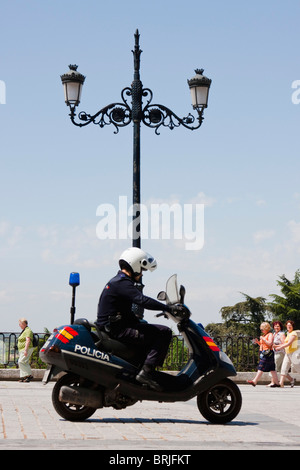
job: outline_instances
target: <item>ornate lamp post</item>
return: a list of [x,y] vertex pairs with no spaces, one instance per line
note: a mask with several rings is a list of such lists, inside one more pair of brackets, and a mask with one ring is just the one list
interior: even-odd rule
[[[171,130],[181,125],[186,128],[192,130],[198,129],[203,121],[203,112],[207,106],[209,90],[212,81],[203,75],[203,69],[195,69],[196,76],[187,82],[191,92],[193,109],[197,111],[196,119],[190,112],[186,117],[180,118],[171,110],[162,104],[152,104],[153,92],[148,88],[144,88],[140,79],[140,56],[142,51],[139,46],[139,33],[136,29],[135,38],[135,46],[133,51],[134,61],[134,77],[131,87],[124,88],[121,92],[122,102],[109,104],[93,115],[81,111],[78,115],[78,120],[76,120],[76,108],[80,102],[81,92],[85,77],[77,71],[77,65],[70,65],[67,73],[61,76],[65,94],[65,101],[70,109],[70,117],[73,124],[80,127],[84,127],[91,123],[98,125],[102,128],[107,125],[111,125],[115,128],[114,133],[118,133],[120,127],[124,127],[133,122],[133,203],[136,210],[133,219],[133,232],[132,243],[136,248],[141,246],[139,217],[140,197],[140,133],[141,121],[147,126],[154,129],[157,136],[161,127],[167,127]],[[127,102],[131,96],[131,107]]]

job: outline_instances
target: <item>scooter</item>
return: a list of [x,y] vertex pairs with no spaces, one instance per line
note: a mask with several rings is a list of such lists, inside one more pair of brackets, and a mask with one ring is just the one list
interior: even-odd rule
[[66,420],[81,421],[88,419],[98,408],[109,407],[122,409],[144,400],[160,402],[169,402],[186,401],[196,397],[198,409],[204,418],[212,423],[223,424],[231,421],[238,415],[242,404],[242,397],[238,386],[229,378],[237,375],[232,362],[200,325],[190,319],[191,313],[184,303],[185,289],[182,285],[178,291],[176,273],[166,283],[166,290],[159,293],[157,297],[160,301],[164,301],[169,305],[185,305],[177,312],[163,312],[156,315],[158,317],[163,316],[174,321],[189,350],[189,358],[186,364],[176,375],[163,371],[155,371],[155,380],[160,386],[162,390],[153,390],[146,385],[137,382],[135,378],[143,363],[144,351],[139,351],[109,337],[105,332],[97,330],[96,325],[83,318],[75,319],[75,291],[80,282],[79,273],[71,273],[69,283],[72,287],[71,324],[55,329],[40,351],[40,359],[49,365],[42,382],[46,385],[52,377],[59,376],[52,390],[52,403],[58,414]]

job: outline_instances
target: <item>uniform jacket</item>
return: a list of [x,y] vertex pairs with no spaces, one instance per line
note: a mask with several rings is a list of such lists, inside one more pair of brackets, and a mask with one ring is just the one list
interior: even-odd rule
[[121,271],[119,271],[116,276],[111,279],[106,285],[99,299],[97,317],[97,325],[100,327],[107,325],[109,322],[109,317],[119,314],[121,317],[122,325],[127,327],[134,326],[138,321],[132,310],[132,304],[136,304],[150,310],[161,310],[166,311],[168,310],[168,306],[156,300],[146,296],[134,285],[134,280]]

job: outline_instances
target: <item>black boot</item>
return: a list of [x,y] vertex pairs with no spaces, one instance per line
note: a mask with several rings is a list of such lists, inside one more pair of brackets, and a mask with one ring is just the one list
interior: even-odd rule
[[161,391],[163,390],[161,386],[157,383],[153,377],[154,367],[144,365],[137,376],[136,375],[136,380],[140,383],[148,385],[151,389],[153,389],[157,391]]

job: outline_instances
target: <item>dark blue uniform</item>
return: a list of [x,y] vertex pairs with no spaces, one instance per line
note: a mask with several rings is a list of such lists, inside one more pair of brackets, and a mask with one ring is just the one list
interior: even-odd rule
[[97,322],[97,326],[101,329],[107,330],[112,337],[124,343],[131,344],[144,347],[147,353],[147,357],[145,361],[145,365],[154,366],[161,366],[167,353],[172,336],[172,330],[163,325],[156,325],[140,322],[132,311],[132,304],[136,304],[141,306],[146,309],[159,311],[160,310],[168,311],[169,307],[156,300],[146,296],[135,287],[133,279],[128,276],[123,272],[119,270],[118,274],[107,283],[100,297],[98,305]]

